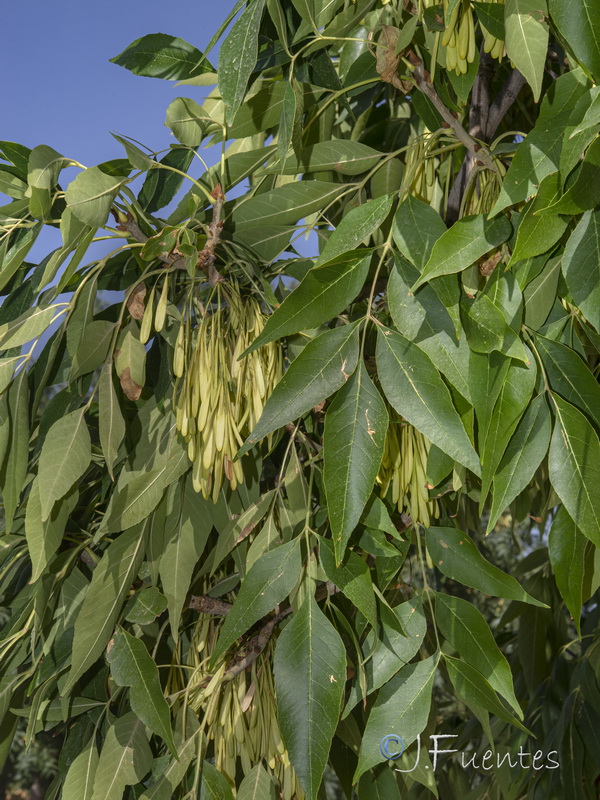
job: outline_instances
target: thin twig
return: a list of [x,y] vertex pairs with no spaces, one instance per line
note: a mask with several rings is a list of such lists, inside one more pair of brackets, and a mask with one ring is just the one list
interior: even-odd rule
[[[221,215],[224,202],[224,195],[221,187],[219,183],[211,193],[214,199],[212,220],[208,227],[208,237],[203,249],[198,253],[197,266],[207,275],[208,281],[211,286],[223,281],[223,276],[215,269],[215,250],[220,240],[220,236],[223,225]],[[116,209],[111,209],[117,223],[117,229],[128,232],[136,241],[143,244],[147,242],[149,238],[141,229],[132,214],[128,212],[126,221],[121,222]],[[187,269],[186,259],[176,252],[159,254],[159,259],[168,265],[170,271],[181,269]]]

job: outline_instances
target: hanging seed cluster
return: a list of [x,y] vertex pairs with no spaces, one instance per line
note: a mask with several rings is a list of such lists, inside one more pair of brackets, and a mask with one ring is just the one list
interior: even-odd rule
[[188,666],[194,668],[186,689],[187,703],[198,715],[208,743],[212,743],[216,768],[235,786],[238,765],[246,776],[255,765],[265,760],[268,767],[279,782],[282,800],[304,800],[305,796],[284,744],[277,720],[272,660],[273,644],[269,645],[252,665],[251,670],[243,670],[229,680],[227,674],[227,658],[211,674],[207,672],[207,664],[216,644],[219,623],[207,614],[202,614],[196,625],[188,658]]
[[381,496],[385,497],[391,489],[393,503],[402,511],[407,510],[413,521],[428,527],[432,518],[439,517],[438,501],[429,499],[426,477],[427,459],[431,443],[410,424],[402,420],[394,410],[389,407],[390,421],[387,433],[383,457],[377,481],[381,488]]
[[429,155],[429,150],[433,149],[437,137],[429,133],[419,135],[411,133],[409,140],[409,148],[406,155],[405,180],[405,189],[410,195],[429,203],[433,202],[436,191],[436,171],[439,165],[439,159]]
[[236,285],[224,286],[218,283],[213,310],[205,310],[196,329],[192,331],[184,320],[179,330],[175,347],[174,372],[180,381],[176,387],[176,425],[187,443],[189,457],[193,464],[193,489],[216,502],[224,480],[228,480],[233,490],[244,480],[241,461],[234,462],[235,454],[260,417],[267,399],[283,374],[283,353],[279,343],[270,343],[254,351],[240,361],[239,357],[261,332],[266,320],[255,297],[242,298]]
[[496,172],[483,168],[478,169],[472,174],[462,199],[461,208],[461,215],[485,214],[489,213],[495,204],[500,193],[507,170],[500,158],[495,158],[492,153],[492,158],[496,167]]
[[[446,66],[447,70],[454,70],[457,75],[465,74],[468,70],[468,65],[474,62],[477,49],[475,29],[475,20],[471,0],[460,0],[452,8],[450,17],[441,38],[441,44],[445,52]],[[503,57],[505,52],[505,45],[504,40],[494,37],[479,20],[483,36],[484,51],[500,61]],[[438,0],[420,0],[420,15],[428,8],[438,5]],[[449,0],[443,0],[444,20],[448,12]],[[504,0],[492,0],[492,2],[504,3]]]

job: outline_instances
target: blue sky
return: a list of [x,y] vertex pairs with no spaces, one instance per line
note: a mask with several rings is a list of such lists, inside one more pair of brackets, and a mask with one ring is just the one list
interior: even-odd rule
[[[134,40],[146,34],[159,32],[181,37],[203,51],[214,33],[235,4],[235,0],[224,0],[218,3],[201,0],[102,0],[92,3],[85,0],[32,0],[7,4],[3,14],[2,38],[0,42],[0,69],[4,79],[0,128],[0,139],[22,143],[31,148],[42,143],[88,167],[125,154],[109,131],[124,134],[140,141],[157,151],[165,149],[176,140],[164,124],[166,108],[176,96],[188,96],[201,103],[207,91],[205,87],[177,86],[175,82],[137,76],[109,61]],[[58,229],[44,228],[27,258],[34,264],[62,242]],[[64,188],[78,173],[74,167],[63,172],[61,182]],[[209,57],[216,64],[218,50],[214,49]],[[219,157],[216,153],[207,159],[213,163]],[[0,205],[9,199],[0,194]],[[103,253],[107,246],[97,245]]]
[[3,14],[3,34],[0,49],[0,66],[4,77],[0,139],[20,142],[30,147],[46,143],[66,156],[90,166],[124,154],[110,134],[111,130],[131,136],[158,150],[174,141],[164,122],[165,109],[177,95],[189,96],[201,102],[205,90],[200,87],[176,87],[174,82],[135,76],[109,61],[135,39],[149,33],[162,32],[183,38],[202,50],[236,1],[212,2],[208,0],[102,0],[92,3],[85,0],[32,0],[6,4]]
[[[4,9],[0,55],[0,69],[5,77],[0,120],[0,139],[22,143],[31,148],[40,144],[49,145],[65,156],[89,167],[112,158],[124,157],[124,151],[109,131],[131,136],[156,151],[165,149],[176,140],[164,124],[166,108],[176,96],[189,96],[201,104],[208,90],[204,87],[176,86],[176,82],[136,76],[109,61],[134,40],[146,34],[160,32],[183,38],[202,51],[235,4],[235,0],[144,0],[102,0],[92,3],[81,0],[31,0],[11,3]],[[62,242],[58,229],[44,228],[27,258],[34,264]],[[314,253],[315,245],[300,238],[295,244],[306,256]],[[75,167],[62,172],[61,183],[64,188],[77,174]],[[210,164],[219,158],[220,148],[215,146],[213,154],[204,150],[202,154]],[[219,46],[208,55],[216,66]],[[0,194],[0,205],[9,200]],[[107,246],[98,245],[103,253]]]

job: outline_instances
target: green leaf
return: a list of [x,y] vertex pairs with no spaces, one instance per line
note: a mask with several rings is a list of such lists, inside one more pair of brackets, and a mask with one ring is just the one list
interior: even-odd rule
[[130,687],[129,698],[131,709],[145,725],[164,740],[173,754],[177,755],[170,722],[170,710],[162,691],[157,666],[143,642],[123,629],[119,629],[108,648],[107,659],[110,665],[112,678],[118,686]]
[[[181,172],[186,173],[195,156],[194,149],[187,147],[173,147],[160,161],[155,163],[155,168],[149,171],[138,196],[138,201],[144,210],[153,213],[171,202],[183,183],[184,177]],[[171,167],[180,172],[175,172],[167,167]]]
[[374,493],[369,500],[361,517],[361,523],[367,528],[383,531],[390,534],[395,537],[398,537],[398,532],[392,521],[388,511],[383,501]]
[[246,8],[234,25],[220,47],[218,65],[219,87],[226,109],[226,122],[231,125],[238,110],[242,104],[250,76],[255,68],[258,55],[258,35],[264,8],[264,0],[254,0]]
[[510,365],[510,360],[495,352],[487,356],[474,352],[469,363],[469,383],[477,420],[479,446],[481,447],[485,440],[496,401]]
[[402,259],[396,259],[395,267],[391,271],[388,287],[388,304],[396,329],[426,352],[433,364],[462,395],[470,402],[472,397],[468,379],[471,356],[471,351],[464,335],[457,341],[454,328],[453,321],[432,285],[423,285],[414,295],[409,288],[417,276],[417,270]]
[[519,722],[504,706],[500,701],[489,683],[479,671],[470,663],[449,656],[444,654],[444,661],[454,688],[459,697],[468,705],[472,704],[479,709],[485,709],[491,713],[531,735],[530,731]]
[[87,744],[75,758],[69,768],[63,784],[61,796],[62,800],[91,800],[94,781],[99,759],[98,753],[95,743],[95,737],[93,734]]
[[61,169],[67,165],[69,160],[52,148],[46,145],[39,145],[31,151],[28,163],[28,182],[30,189],[29,209],[32,216],[37,219],[47,219],[51,217],[52,197],[52,191],[56,185]]
[[468,267],[491,250],[506,241],[511,235],[512,227],[508,218],[502,216],[488,221],[484,215],[475,215],[461,218],[449,228],[434,244],[429,259],[423,269],[421,276],[412,287],[413,292],[424,283],[435,277],[459,272]]
[[176,795],[175,791],[183,780],[191,763],[197,758],[198,736],[199,727],[197,717],[189,707],[184,707],[179,713],[176,721],[175,742],[178,753],[178,758],[173,758],[161,774],[159,778],[153,783],[139,796],[139,800],[172,800]]
[[6,161],[14,165],[22,176],[26,178],[28,166],[28,160],[31,150],[22,144],[3,140],[5,141],[0,141],[0,156]]
[[421,272],[428,261],[435,242],[448,230],[439,213],[431,206],[409,194],[399,207],[394,217],[393,226],[393,237],[396,245],[402,254]]
[[110,61],[129,70],[135,75],[158,78],[169,80],[186,80],[205,73],[214,71],[213,67],[199,50],[182,39],[161,33],[157,33],[144,36],[133,41],[118,55],[113,57]]
[[526,286],[523,293],[523,298],[525,305],[524,321],[527,326],[534,329],[539,329],[544,325],[556,300],[556,296],[561,267],[561,257],[556,257],[549,260],[542,269]]
[[498,351],[527,363],[529,362],[529,354],[521,340],[508,324],[504,315],[487,294],[479,293],[473,302],[463,297],[462,310],[462,318],[469,345],[472,350],[479,353],[490,353]]
[[[600,120],[600,86],[594,86],[589,89],[580,97],[575,106],[563,135],[559,167],[562,183],[566,182],[571,172],[579,163],[586,149],[596,138],[598,121],[593,122],[594,118]],[[588,121],[592,120],[592,126],[588,128]]]
[[112,377],[112,363],[106,363],[102,370],[99,380],[99,397],[98,401],[99,411],[99,435],[103,453],[110,476],[114,479],[113,469],[117,458],[118,449],[125,436],[126,428],[116,392],[114,388]]
[[199,800],[233,800],[233,796],[231,788],[225,777],[211,764],[206,761],[202,761],[202,772],[200,788]]
[[490,685],[506,699],[522,720],[523,712],[515,696],[511,670],[507,660],[500,650],[484,616],[472,603],[458,597],[436,592],[435,619],[441,633],[467,662],[480,672]]
[[[290,79],[286,84],[283,99],[282,111],[278,134],[277,152],[281,166],[278,172],[283,175],[283,166],[290,147],[292,147],[295,153],[299,153],[302,142],[302,124],[304,109],[304,93],[302,85],[290,74]],[[296,174],[304,170],[296,169],[291,174]]]
[[[229,150],[225,152],[224,170],[222,173],[220,161],[212,167],[198,180],[209,192],[217,181],[230,189],[257,170],[273,152],[276,146],[270,146],[236,153]],[[188,191],[182,198],[174,212],[168,218],[169,225],[177,225],[189,216],[189,203],[192,198],[200,198],[201,203],[205,203],[205,195],[196,185],[192,185]]]
[[4,350],[16,347],[20,347],[24,344],[41,335],[52,322],[66,312],[69,304],[62,303],[44,307],[38,306],[31,308],[15,319],[0,325],[0,349]]
[[544,177],[534,201],[529,203],[519,225],[515,246],[509,263],[509,267],[521,260],[532,257],[550,250],[562,236],[568,225],[568,219],[558,216],[558,212],[552,215],[544,214],[540,217],[537,212],[551,208],[555,200],[560,196],[561,190],[558,171]]
[[208,128],[214,126],[214,122],[204,109],[194,100],[184,97],[178,97],[167,107],[165,125],[169,128],[181,144],[190,147],[196,147],[200,145]]
[[553,520],[548,539],[548,553],[558,588],[567,608],[572,616],[579,636],[581,636],[581,612],[583,601],[583,592],[585,569],[585,556],[588,543],[586,538],[578,529],[566,510],[565,506],[560,506]]
[[117,720],[109,728],[105,738],[95,775],[92,800],[121,800],[125,786],[138,784],[152,768],[153,756],[145,734],[144,726],[131,711]]
[[536,363],[533,357],[528,367],[512,360],[506,375],[493,410],[482,446],[480,445],[482,472],[482,482],[480,508],[482,508],[490,489],[498,467],[510,439],[519,421],[530,401],[535,385],[537,372]]
[[385,195],[376,199],[370,200],[351,210],[346,214],[328,239],[326,244],[316,263],[318,265],[324,264],[336,257],[359,246],[380,228],[388,215],[392,205],[393,195]]
[[127,530],[110,544],[92,573],[92,580],[84,599],[83,604],[75,622],[71,666],[68,680],[61,693],[66,696],[81,676],[98,658],[104,650],[110,638],[128,592],[142,562],[145,550],[146,527]]
[[538,395],[530,404],[520,421],[499,465],[493,481],[493,500],[486,532],[488,534],[492,531],[501,514],[530,483],[547,452],[551,434],[551,420],[548,407],[543,395]]
[[550,447],[548,461],[550,480],[554,489],[577,527],[596,547],[600,547],[600,496],[597,489],[600,484],[600,443],[596,432],[583,414],[556,394],[552,394],[556,412],[556,421]]
[[183,605],[187,596],[194,571],[203,551],[212,527],[212,521],[207,501],[201,498],[193,491],[189,477],[184,487],[183,498],[179,497],[173,513],[167,519],[165,526],[168,537],[165,541],[159,567],[159,573],[164,594],[167,599],[172,636],[177,641]]
[[547,606],[528,594],[513,577],[506,574],[484,558],[468,535],[455,528],[432,527],[426,530],[427,548],[436,567],[446,576],[460,583],[490,595],[524,602],[541,607]]
[[335,731],[337,727],[346,678],[346,660],[345,647],[340,636],[318,606],[313,596],[308,594],[280,635],[277,641],[273,664],[280,728],[291,761],[309,800],[316,800]]
[[600,78],[600,21],[594,0],[579,0],[574,7],[557,0],[549,0],[548,4],[552,21],[579,61],[593,74],[596,79]]
[[582,217],[566,244],[562,262],[562,270],[570,292],[575,303],[596,329],[600,332],[600,209],[593,211],[587,211]]
[[429,716],[434,681],[440,655],[437,653],[417,663],[404,666],[380,691],[369,716],[360,749],[358,765],[354,777],[354,782],[365,772],[385,760],[380,750],[381,741],[387,735],[395,734],[403,739],[405,748],[412,744],[425,727]]
[[85,328],[79,345],[72,362],[71,380],[94,371],[104,363],[115,331],[115,323],[105,320],[92,320]]
[[142,171],[146,171],[152,168],[156,162],[149,155],[128,139],[115,133],[110,133],[125,149],[128,161],[134,168]]
[[505,9],[505,38],[507,54],[516,67],[524,76],[532,89],[535,102],[539,101],[544,74],[544,68],[547,55],[549,32],[548,26],[545,22],[546,6],[545,0],[506,0]]
[[403,336],[390,330],[378,327],[377,360],[379,378],[387,398],[396,411],[442,450],[479,476],[480,472],[479,460],[458,414],[452,403],[451,396],[443,381],[427,355]]
[[15,199],[22,199],[25,195],[27,188],[27,183],[16,175],[9,171],[10,168],[2,168],[4,165],[0,166],[0,192],[9,196]]
[[64,496],[74,484],[85,472],[91,460],[91,444],[90,435],[85,420],[85,409],[80,409],[66,415],[53,424],[46,437],[40,456],[38,476],[43,521],[48,519],[55,502]]
[[12,524],[26,478],[29,455],[29,392],[27,371],[23,368],[1,399],[5,402],[6,413],[3,415],[0,451],[1,455],[0,465],[4,462],[0,471],[0,486],[2,494],[5,528],[8,532],[12,528]]
[[99,531],[103,534],[125,530],[146,519],[158,505],[165,489],[187,471],[189,464],[185,450],[178,453],[176,449],[165,462],[149,470],[142,470],[125,483],[119,482],[116,490],[112,495]]
[[481,25],[493,36],[501,40],[505,39],[504,15],[505,11],[500,4],[493,2],[474,2],[473,5]]
[[137,400],[145,383],[146,349],[138,337],[140,332],[132,326],[126,332],[115,355],[115,368],[124,392],[131,400]]
[[[572,120],[565,132],[573,146],[577,146],[577,150],[572,153],[566,142],[564,143],[560,169],[561,174],[565,180],[571,169],[575,166],[586,147],[597,135],[596,127],[600,122],[600,87],[594,86],[580,98],[574,111]],[[579,136],[584,132],[588,132],[589,138],[582,139],[580,144]],[[563,159],[567,159],[563,165]]]
[[39,480],[37,476],[32,483],[26,508],[25,523],[25,531],[32,567],[31,582],[36,581],[57,551],[63,537],[67,521],[76,504],[78,496],[78,486],[54,506],[51,515],[46,521],[42,521],[42,507],[40,493]]
[[557,198],[555,202],[543,209],[540,214],[578,214],[583,211],[595,208],[600,202],[600,139],[596,139],[589,147],[572,183],[570,183],[565,193]]
[[141,590],[134,595],[129,602],[125,610],[125,620],[141,625],[147,625],[154,621],[154,619],[167,609],[167,598],[160,592],[156,586],[152,586]]
[[[261,522],[273,505],[273,496],[275,489],[262,494],[256,502],[245,508],[241,514],[233,518],[220,531],[219,540],[215,548],[211,566],[211,575],[215,572],[222,562],[243,539]],[[290,469],[294,461],[293,455],[290,461]]]
[[65,198],[69,209],[80,221],[94,228],[102,227],[106,223],[113,201],[123,185],[128,181],[121,178],[108,175],[96,166],[80,172],[67,188]]
[[565,400],[584,412],[600,429],[600,385],[588,367],[579,355],[573,350],[565,345],[547,338],[536,336],[536,346],[540,355],[551,388]]
[[[362,645],[367,685],[366,690],[367,695],[383,686],[403,667],[414,657],[421,647],[427,628],[427,623],[419,597],[391,608],[381,604],[381,636],[376,629],[368,634]],[[357,682],[352,687],[343,716],[344,719],[363,696]]]
[[319,555],[322,566],[328,580],[335,584],[367,619],[374,629],[377,629],[377,617],[375,596],[368,566],[359,555],[349,550],[346,553],[342,563],[338,567],[336,563],[333,541],[321,538],[319,544]]
[[259,226],[261,229],[291,224],[329,205],[343,190],[343,186],[329,182],[313,180],[303,181],[294,182],[254,196],[234,208],[231,217],[237,231]]
[[396,778],[387,765],[374,770],[374,774],[368,773],[362,775],[358,787],[358,800],[401,800],[400,790]]
[[349,538],[359,521],[368,500],[372,493],[383,455],[388,425],[388,413],[383,399],[371,380],[362,361],[353,374],[336,395],[326,413],[323,440],[323,478],[334,545],[336,563],[341,563]]
[[320,266],[314,267],[308,271],[298,287],[291,292],[269,318],[263,330],[243,355],[246,355],[259,347],[288,335],[318,327],[337,315],[348,306],[360,291],[368,273],[371,253],[359,250],[345,253]]
[[3,254],[0,249],[0,291],[8,284],[22,264],[25,257],[35,242],[43,226],[43,222],[37,222],[32,226],[18,229],[15,235],[9,239],[10,243],[9,249]]
[[286,175],[292,175],[309,172],[315,172],[333,170],[345,175],[354,176],[369,171],[374,167],[385,154],[359,142],[342,139],[331,141],[322,141],[303,149],[298,157],[294,156],[288,157],[283,165],[275,165],[266,171]]
[[253,625],[265,616],[287,597],[296,584],[301,575],[301,561],[299,547],[299,540],[293,540],[266,553],[253,566],[248,572],[242,583],[235,601],[223,624],[218,640],[212,655],[212,664],[216,663],[229,647]]
[[559,77],[552,85],[543,99],[535,126],[527,135],[524,141],[520,143],[503,182],[501,192],[491,213],[496,214],[509,206],[520,202],[537,193],[538,187],[544,177],[558,169],[564,132],[578,99],[585,93],[587,80],[580,70],[572,70]]
[[273,800],[274,796],[274,785],[273,781],[265,770],[263,766],[259,763],[246,775],[239,786],[237,793],[237,800]]
[[358,334],[360,321],[349,325],[344,325],[327,331],[309,342],[292,363],[268,399],[261,417],[242,448],[238,452],[238,457],[270,433],[298,418],[330,396],[349,379],[356,367],[358,360]]
[[6,390],[13,379],[15,370],[15,368],[19,362],[22,362],[23,358],[21,355],[17,355],[10,358],[0,359],[0,395]]

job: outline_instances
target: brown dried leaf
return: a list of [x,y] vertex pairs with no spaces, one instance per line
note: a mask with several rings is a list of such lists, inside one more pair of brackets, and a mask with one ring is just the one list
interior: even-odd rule
[[244,528],[243,528],[233,546],[236,546],[246,538],[247,538],[254,529],[258,523],[251,523]]
[[406,94],[413,88],[411,82],[402,80],[397,74],[398,66],[403,53],[396,53],[397,46],[400,30],[394,26],[382,25],[380,29],[380,33],[376,50],[376,69],[382,80],[392,84]]
[[144,315],[144,301],[147,291],[145,283],[142,281],[135,286],[127,301],[127,305],[130,315],[137,320],[141,320]]
[[479,263],[479,271],[482,276],[488,276],[492,274],[495,268],[501,259],[502,255],[500,249],[493,254],[486,259],[482,259]]
[[136,401],[140,398],[143,387],[137,384],[131,377],[131,371],[129,367],[126,367],[119,375],[120,384],[124,392],[129,399]]

